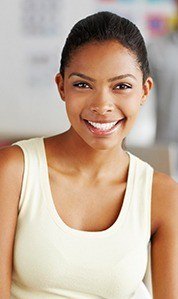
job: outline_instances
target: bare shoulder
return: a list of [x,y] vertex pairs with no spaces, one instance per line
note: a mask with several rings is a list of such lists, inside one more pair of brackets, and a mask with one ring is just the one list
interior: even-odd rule
[[13,247],[17,221],[18,217],[18,208],[21,190],[22,179],[23,173],[23,155],[22,151],[19,146],[15,145],[6,147],[0,149],[0,276],[2,279],[1,287],[3,285],[3,289],[6,299],[7,297],[6,295],[8,291],[8,297],[9,299],[9,291],[11,283],[11,278],[13,255]]
[[16,165],[23,164],[23,153],[20,147],[16,145],[15,145],[8,146],[0,148],[0,159],[1,167],[5,164],[10,166],[13,162],[13,165],[18,164]]
[[153,178],[153,189],[154,195],[158,197],[163,195],[168,198],[173,196],[173,197],[177,195],[178,189],[178,183],[171,177],[166,174],[161,172],[156,172],[155,170]]
[[0,149],[0,184],[6,187],[6,184],[8,184],[8,190],[11,188],[16,189],[14,188],[18,189],[20,187],[21,181],[23,174],[24,164],[24,160],[23,153],[19,146],[15,145],[14,146],[10,146],[4,147]]
[[177,237],[178,233],[178,184],[170,177],[165,174],[161,173],[155,173],[153,179],[153,193],[152,200],[153,214],[158,223],[157,229],[154,233],[151,238],[151,245],[152,272],[153,292],[153,296],[155,299],[159,298],[176,299],[178,292],[178,283],[177,285],[178,277],[178,261],[177,257],[178,239]]
[[175,222],[178,218],[176,220],[176,214],[178,214],[178,184],[174,179],[167,175],[163,173],[159,172],[154,172],[153,180],[152,197],[152,203],[153,215],[155,215],[156,219],[157,227],[166,222],[167,221],[171,222],[170,221],[170,219]]

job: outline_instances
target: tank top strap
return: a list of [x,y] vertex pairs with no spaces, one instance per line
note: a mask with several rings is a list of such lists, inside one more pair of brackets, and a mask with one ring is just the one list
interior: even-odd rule
[[133,204],[129,217],[131,226],[136,225],[138,230],[138,226],[140,231],[139,234],[145,239],[147,246],[147,265],[144,277],[143,282],[152,298],[153,292],[152,284],[151,263],[151,211],[152,193],[152,189],[154,169],[151,165],[132,154],[130,154],[135,161],[134,162],[135,167],[134,176],[135,177],[133,185],[133,192],[132,196],[133,196],[132,204]]
[[[151,208],[152,190],[153,176],[154,170],[152,166],[146,162],[142,160],[136,156],[130,153],[131,156],[134,161],[134,169],[133,176],[134,174],[132,197],[132,208],[131,210],[133,214],[133,217],[137,217],[139,226],[141,224],[140,228],[143,228],[143,232],[146,239],[146,242],[149,243],[150,242],[151,232]],[[131,218],[132,223],[137,223],[137,221],[133,220],[131,216],[130,220]]]
[[40,151],[42,150],[41,147],[41,139],[44,137],[34,137],[36,138],[32,138],[18,141],[11,144],[11,146],[12,146],[16,145],[20,147],[23,153],[24,163],[24,168],[22,181],[22,185],[20,197],[19,202],[19,212],[18,210],[19,214],[21,210],[23,205],[26,205],[25,200],[26,202],[32,192],[36,192],[35,188],[39,187],[40,185],[40,175],[41,159],[41,155]]

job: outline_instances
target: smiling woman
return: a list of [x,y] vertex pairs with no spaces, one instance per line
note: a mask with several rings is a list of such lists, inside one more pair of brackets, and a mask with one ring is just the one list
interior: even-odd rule
[[60,70],[55,79],[61,99],[65,102],[67,114],[71,125],[69,130],[54,136],[33,138],[16,142],[12,146],[0,149],[0,297],[8,299],[40,299],[66,298],[97,299],[101,298],[114,299],[135,299],[140,285],[143,281],[153,299],[177,299],[178,287],[177,276],[177,228],[176,223],[178,218],[177,185],[171,178],[161,173],[155,172],[151,166],[129,152],[124,150],[122,144],[134,124],[142,104],[146,101],[153,84],[150,74],[145,43],[137,27],[128,20],[110,12],[99,12],[80,21],[73,27],[67,39],[62,52]]
[[[68,63],[65,67],[65,72],[63,75],[63,64],[65,64],[65,59],[62,55],[60,72],[56,77],[56,82],[58,86],[61,97],[65,102],[68,116],[73,129],[93,148],[102,149],[112,148],[124,139],[130,130],[134,123],[140,108],[140,104],[144,102],[152,85],[152,79],[148,76],[149,70],[148,68],[143,75],[141,69],[146,67],[141,67],[136,54],[130,51],[117,40],[109,39],[111,40],[88,41],[88,38],[83,45],[78,46],[77,50],[72,49],[68,58]],[[105,138],[97,138],[100,137],[109,137],[109,141]],[[65,46],[63,52],[66,56]],[[84,32],[79,33],[83,36]]]

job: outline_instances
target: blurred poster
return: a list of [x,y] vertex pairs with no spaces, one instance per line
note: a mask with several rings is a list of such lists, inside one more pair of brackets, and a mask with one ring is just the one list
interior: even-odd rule
[[33,36],[52,36],[60,33],[62,25],[65,22],[62,22],[63,2],[64,1],[58,0],[23,0],[21,3],[21,25],[23,33],[28,36],[30,35]]

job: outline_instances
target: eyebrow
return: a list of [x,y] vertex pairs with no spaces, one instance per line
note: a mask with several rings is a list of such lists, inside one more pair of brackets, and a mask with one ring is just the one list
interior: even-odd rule
[[[136,77],[134,75],[130,74],[121,74],[123,75],[119,75],[112,78],[108,79],[108,82],[112,82],[116,80],[124,79],[125,78],[130,77],[135,80],[136,80]],[[72,76],[77,76],[90,81],[92,82],[96,82],[96,80],[95,79],[88,76],[82,73],[72,72],[74,73],[72,73],[67,77],[70,78]]]

